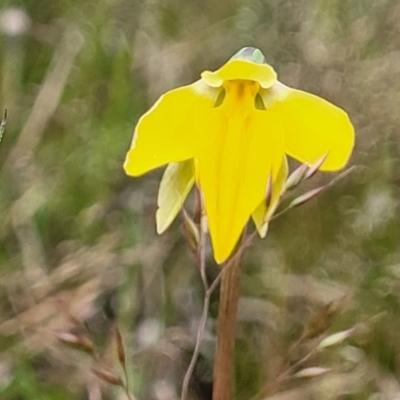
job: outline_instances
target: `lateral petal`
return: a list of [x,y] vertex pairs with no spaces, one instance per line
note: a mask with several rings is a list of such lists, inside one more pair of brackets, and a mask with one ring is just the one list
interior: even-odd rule
[[182,161],[193,157],[195,136],[194,123],[195,109],[207,109],[213,107],[220,90],[210,88],[200,80],[191,85],[182,87],[168,92],[162,96],[148,112],[141,117],[136,127],[131,147],[127,154],[124,166],[126,173],[132,176],[138,176],[167,163]]
[[206,113],[197,115],[196,124],[199,139],[196,145],[195,165],[198,182],[204,196],[205,205],[214,252],[214,257],[218,263],[224,262],[231,254],[251,214],[260,202],[265,198],[266,185],[271,172],[275,179],[280,168],[284,153],[283,130],[279,116],[272,112],[256,110],[247,117],[243,117],[239,114],[230,118],[218,107]]
[[156,213],[157,233],[161,234],[169,227],[182,207],[184,202],[194,183],[194,171],[193,160],[191,159],[182,162],[169,164],[166,169],[161,180],[158,195],[158,208]]
[[264,91],[263,98],[266,108],[281,115],[285,130],[285,152],[292,157],[303,163],[314,163],[323,156],[328,155],[320,169],[334,171],[343,168],[348,161],[354,146],[354,129],[346,112],[329,102],[315,95],[288,87],[278,82],[269,91]]

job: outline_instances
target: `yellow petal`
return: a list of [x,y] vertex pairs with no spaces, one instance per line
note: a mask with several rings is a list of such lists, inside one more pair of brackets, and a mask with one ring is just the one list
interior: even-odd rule
[[172,163],[168,165],[161,180],[158,195],[158,209],[156,214],[157,228],[157,232],[160,234],[164,232],[169,226],[171,224],[182,207],[184,202],[194,183],[194,171],[193,160],[191,159],[186,161],[178,163]]
[[347,114],[340,108],[317,96],[298,90],[292,89],[280,83],[276,83],[271,89],[263,92],[262,96],[267,109],[279,113],[282,119],[285,130],[285,152],[292,157],[303,163],[312,164],[325,155],[328,155],[320,169],[333,171],[343,168],[348,161],[354,146],[354,129]]
[[282,162],[284,149],[282,125],[279,116],[272,112],[256,110],[247,117],[238,114],[229,118],[223,108],[215,108],[207,113],[199,114],[196,120],[196,127],[199,133],[199,139],[196,150],[196,175],[204,197],[205,205],[214,252],[214,257],[218,263],[224,262],[231,254],[251,214],[259,203],[265,198],[266,185],[271,172],[275,179]]
[[201,74],[202,79],[204,80],[206,84],[212,87],[221,87],[224,81],[233,80],[249,80],[258,82],[262,88],[266,89],[272,86],[276,81],[277,75],[273,68],[267,64],[261,64],[239,59],[232,59],[218,70],[214,72],[206,71]]
[[200,80],[194,84],[176,89],[164,94],[148,112],[141,117],[136,127],[131,147],[126,157],[124,167],[127,174],[133,176],[138,176],[170,162],[179,162],[193,157],[194,151],[194,115],[196,108],[207,109],[213,107],[219,92],[215,89],[211,89]]
[[268,229],[268,222],[275,212],[276,208],[278,207],[280,198],[288,175],[288,164],[285,156],[284,158],[276,178],[272,183],[272,191],[271,200],[269,206],[266,205],[265,199],[259,204],[252,214],[252,218],[255,224],[259,234],[262,239],[266,236]]

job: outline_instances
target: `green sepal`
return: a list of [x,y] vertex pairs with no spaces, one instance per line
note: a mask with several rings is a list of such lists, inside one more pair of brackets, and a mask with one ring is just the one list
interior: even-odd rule
[[233,55],[231,59],[238,59],[247,60],[255,63],[262,64],[266,63],[266,61],[265,57],[262,52],[258,49],[253,47],[245,47],[240,50],[234,55]]

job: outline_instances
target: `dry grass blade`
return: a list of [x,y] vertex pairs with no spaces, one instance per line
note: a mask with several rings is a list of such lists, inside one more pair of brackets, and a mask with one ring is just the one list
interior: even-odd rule
[[7,121],[7,109],[5,109],[3,118],[0,124],[0,140],[1,142],[4,133]]
[[90,339],[83,335],[67,332],[55,332],[54,334],[58,340],[67,345],[76,349],[81,350],[87,353],[92,354],[94,353],[94,347],[93,343]]
[[93,373],[101,380],[104,382],[117,386],[124,387],[123,381],[122,380],[119,375],[112,371],[102,369],[98,369],[94,368],[95,369],[92,369]]
[[56,50],[51,66],[47,73],[29,116],[19,136],[17,143],[12,151],[6,164],[10,165],[14,165],[18,168],[23,168],[28,164],[39,144],[45,129],[49,121],[59,104],[63,92],[66,86],[76,58],[84,43],[84,39],[80,32],[70,28],[68,28],[64,35],[62,42]]
[[122,336],[120,331],[117,326],[115,330],[115,335],[117,347],[117,353],[118,359],[121,365],[125,368],[126,362],[126,354]]

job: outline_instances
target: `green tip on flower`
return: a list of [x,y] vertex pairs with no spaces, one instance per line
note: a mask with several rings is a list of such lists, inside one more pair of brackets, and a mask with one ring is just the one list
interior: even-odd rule
[[252,47],[245,47],[240,50],[233,56],[232,55],[231,60],[236,59],[238,59],[250,61],[259,64],[265,64],[266,62],[265,56],[263,54],[259,49]]

